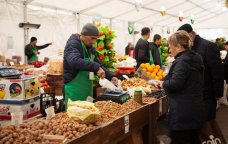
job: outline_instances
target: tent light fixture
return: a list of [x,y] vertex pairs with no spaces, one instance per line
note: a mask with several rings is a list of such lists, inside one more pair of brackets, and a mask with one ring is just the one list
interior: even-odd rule
[[19,27],[22,28],[27,28],[36,29],[40,29],[38,28],[42,25],[41,24],[37,24],[25,23],[24,23],[19,23]]
[[179,21],[182,22],[184,18],[184,16],[183,11],[179,11]]
[[135,0],[135,7],[137,12],[139,12],[142,6],[142,0]]
[[166,15],[166,8],[167,7],[163,6],[161,8],[161,15],[164,16]]

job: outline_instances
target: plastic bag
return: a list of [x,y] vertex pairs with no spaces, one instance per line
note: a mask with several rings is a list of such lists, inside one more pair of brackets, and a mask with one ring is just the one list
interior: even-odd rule
[[108,91],[122,92],[123,91],[121,87],[121,81],[118,81],[118,87],[116,87],[113,83],[108,80],[104,78],[105,79],[101,79],[100,78],[99,83],[103,88],[107,88]]
[[67,113],[69,117],[79,122],[86,123],[91,123],[96,122],[97,119],[100,114],[100,111],[95,107],[93,103],[85,101],[74,101],[72,102],[68,102],[68,106]]

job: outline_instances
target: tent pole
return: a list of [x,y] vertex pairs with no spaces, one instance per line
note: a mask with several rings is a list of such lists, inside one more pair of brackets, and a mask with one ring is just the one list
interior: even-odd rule
[[[28,44],[29,34],[29,29],[28,28],[24,28],[24,47]],[[23,14],[24,18],[24,23],[27,23],[27,3],[28,5],[27,1],[25,1],[23,2],[24,8],[24,12]],[[27,64],[27,56],[25,56],[24,63]]]
[[[133,31],[133,43],[135,46],[136,42],[136,33],[135,35]],[[133,22],[133,28],[135,31],[135,22]]]
[[78,13],[76,14],[77,22],[77,33],[80,33],[80,14]]
[[110,30],[112,30],[112,25],[113,27],[112,23],[113,21],[111,17],[110,22]]

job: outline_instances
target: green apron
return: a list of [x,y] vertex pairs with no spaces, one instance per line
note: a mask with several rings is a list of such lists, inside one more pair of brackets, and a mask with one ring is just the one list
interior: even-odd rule
[[28,63],[32,62],[33,61],[38,61],[38,57],[35,53],[37,52],[37,48],[32,46],[30,43],[30,47],[31,47],[34,54],[31,58],[28,59]]
[[[93,96],[93,81],[91,80],[89,80],[89,72],[87,71],[80,71],[77,75],[73,80],[66,84],[64,84],[65,97],[65,101],[66,107],[67,109],[67,104],[69,99],[73,101],[81,100],[84,101],[86,100],[88,96]],[[87,49],[85,45],[81,39],[81,43],[83,50],[83,54],[84,60],[89,61],[94,61],[94,58],[89,56]],[[85,56],[87,55],[88,57]]]
[[161,48],[159,46],[158,48],[160,59],[161,67],[163,64],[161,51]]

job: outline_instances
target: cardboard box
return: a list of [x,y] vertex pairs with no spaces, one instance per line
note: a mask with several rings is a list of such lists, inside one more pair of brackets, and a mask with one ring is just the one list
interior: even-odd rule
[[17,112],[23,111],[23,118],[24,120],[27,119],[34,117],[40,114],[40,97],[38,96],[31,99],[23,100],[19,101],[15,100],[0,100],[0,120],[11,120],[11,115],[9,114],[16,111]]
[[19,79],[1,79],[0,82],[0,101],[1,99],[8,100],[23,100],[33,98],[40,95],[39,88],[40,90],[40,86],[38,78],[33,76],[24,76],[23,78]]

